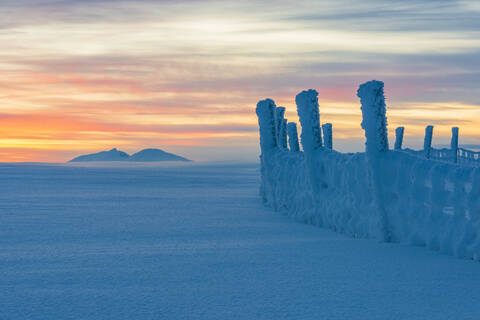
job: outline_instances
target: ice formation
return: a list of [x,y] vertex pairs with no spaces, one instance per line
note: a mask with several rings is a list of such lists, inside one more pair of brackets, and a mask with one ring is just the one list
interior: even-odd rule
[[258,118],[260,131],[260,142],[262,151],[267,150],[274,149],[277,145],[276,133],[275,122],[275,115],[274,115],[276,107],[274,101],[270,99],[266,99],[258,102],[256,109],[256,113]]
[[310,90],[301,92],[296,97],[297,110],[301,125],[302,126],[301,141],[303,149],[306,153],[312,152],[322,146],[322,141],[319,116],[318,95],[317,91],[310,89]]
[[[304,152],[299,152],[290,143],[290,150],[277,147],[274,143],[267,144],[263,141],[272,141],[276,134],[272,129],[272,115],[267,112],[259,112],[258,108],[262,153],[262,185],[261,190],[265,203],[301,221],[332,229],[358,238],[373,238],[385,241],[400,242],[423,246],[460,257],[480,260],[480,167],[466,166],[449,161],[440,161],[426,157],[430,151],[433,126],[426,128],[425,151],[421,152],[401,148],[402,135],[397,132],[396,150],[388,150],[386,111],[382,81],[371,81],[361,85],[358,91],[363,116],[362,127],[365,131],[366,153],[344,154],[322,146],[317,97],[317,92],[313,90],[304,91],[296,96],[297,109],[302,127],[301,141]],[[470,151],[459,149],[462,161],[475,158]],[[459,143],[453,131],[452,148]],[[294,124],[288,124],[289,132],[293,130]],[[274,105],[273,101],[269,100],[269,105]],[[260,119],[266,114],[266,119]]]
[[373,80],[360,85],[357,94],[361,101],[361,107],[363,118],[361,125],[365,132],[366,140],[366,149],[367,153],[371,152],[375,152],[388,150],[387,124],[386,113],[386,106],[385,106],[383,90],[384,84],[380,81]]

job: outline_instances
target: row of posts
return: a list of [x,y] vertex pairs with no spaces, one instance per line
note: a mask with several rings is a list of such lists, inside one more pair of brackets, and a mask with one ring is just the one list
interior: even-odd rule
[[[374,214],[378,215],[378,228],[373,232],[378,232],[378,238],[389,241],[390,237],[388,226],[388,221],[384,205],[381,181],[382,177],[379,168],[379,162],[388,147],[386,108],[383,90],[383,82],[377,81],[370,81],[360,86],[357,94],[361,101],[362,119],[362,127],[365,131],[366,141],[366,152],[373,184],[372,193],[377,209]],[[269,159],[275,156],[275,149],[280,148],[287,149],[287,133],[290,143],[291,151],[299,149],[297,129],[295,124],[289,124],[284,117],[285,110],[282,106],[277,108],[272,99],[266,99],[258,102],[256,110],[260,126],[261,168],[262,180],[261,193],[265,199],[275,205],[276,194],[273,189],[276,182],[270,172],[271,168]],[[302,127],[301,142],[303,148],[308,175],[313,194],[319,194],[324,188],[328,188],[328,183],[324,182],[325,176],[316,168],[315,151],[323,147],[332,148],[332,128],[331,124],[320,125],[318,98],[318,92],[311,89],[302,92],[297,95],[295,100],[300,123]],[[322,142],[322,131],[324,138]]]
[[[277,107],[273,104],[274,123],[275,133],[276,145],[282,149],[289,149],[294,152],[300,151],[299,139],[298,138],[297,124],[294,122],[289,122],[285,117],[285,107],[281,106]],[[326,148],[331,149],[333,148],[333,142],[332,123],[326,123],[321,126],[321,130],[323,133],[323,144]],[[320,146],[322,146],[321,134],[319,135],[320,139]]]
[[[458,147],[459,127],[451,127],[452,133],[450,147],[452,155],[451,158],[454,163],[458,163]],[[431,148],[433,133],[434,126],[430,125],[425,128],[424,149],[424,154],[427,159],[431,158],[431,154],[432,146]],[[402,148],[404,132],[404,127],[397,127],[395,131],[396,136],[395,145],[395,150],[401,150]]]
[[[367,150],[370,143],[372,150],[382,151],[388,150],[388,142],[386,124],[386,107],[383,99],[383,83],[372,80],[359,88],[359,97],[363,98],[362,107],[363,119],[362,124],[367,140]],[[317,93],[314,89],[303,92],[296,97],[297,109],[302,127],[302,142],[303,148],[316,149],[323,146],[329,149],[333,147],[332,123],[326,123],[320,126],[319,120]],[[278,147],[296,152],[300,150],[297,127],[296,123],[287,121],[285,117],[285,107],[277,107],[271,98],[259,102],[257,109],[260,124],[264,121],[270,122],[264,125],[264,129],[271,130],[271,147]],[[452,154],[451,158],[454,163],[458,163],[458,143],[459,127],[452,127],[452,134],[450,147]],[[424,149],[424,155],[427,159],[431,158],[433,126],[429,125],[425,128]],[[395,131],[396,136],[394,150],[402,150],[405,127],[397,127]],[[378,91],[382,99],[377,101],[378,97],[371,94]],[[311,109],[303,107],[312,105]]]

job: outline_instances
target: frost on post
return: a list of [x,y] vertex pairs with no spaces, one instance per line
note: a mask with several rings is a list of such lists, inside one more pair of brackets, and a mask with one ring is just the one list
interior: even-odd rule
[[297,129],[296,123],[292,122],[289,122],[287,126],[288,135],[288,139],[290,150],[294,152],[298,152],[300,149],[299,150],[299,145]]
[[331,149],[332,149],[333,146],[332,141],[332,124],[330,123],[326,123],[322,125],[323,134],[324,138],[324,144],[326,148]]
[[366,142],[366,149],[368,153],[375,152],[380,152],[388,150],[387,122],[386,115],[386,108],[383,88],[384,84],[380,81],[373,80],[360,85],[357,94],[361,101],[361,107],[363,119],[361,126],[365,130]]
[[401,150],[402,148],[404,132],[404,127],[397,127],[395,131],[396,136],[394,149],[397,150]]
[[256,113],[258,118],[260,132],[261,160],[261,177],[260,194],[264,203],[267,203],[271,198],[275,209],[275,196],[272,187],[272,178],[270,172],[271,161],[277,147],[277,138],[275,124],[275,109],[276,107],[274,101],[270,99],[266,99],[258,102],[256,109]]
[[377,210],[376,219],[372,220],[372,226],[377,230],[379,239],[387,242],[391,240],[391,235],[389,229],[388,217],[385,208],[386,203],[383,192],[381,179],[382,179],[381,159],[380,154],[389,150],[388,149],[387,125],[385,100],[383,90],[384,84],[380,81],[373,80],[360,85],[357,94],[361,101],[361,107],[363,119],[361,125],[365,131],[366,143],[366,152],[372,176],[373,194]]
[[282,106],[275,108],[275,123],[277,143],[280,147],[281,145],[281,128],[283,124],[283,121],[285,113],[285,107],[280,107]]
[[288,149],[287,142],[287,119],[283,118],[282,121],[279,134],[279,146],[283,149]]
[[274,101],[270,99],[266,99],[258,102],[256,109],[256,113],[258,117],[259,126],[260,132],[260,142],[262,154],[277,147],[277,142],[275,124],[275,117],[274,113],[276,107]]
[[318,99],[318,95],[317,91],[310,89],[310,90],[299,93],[296,97],[297,110],[302,128],[301,141],[304,152],[309,154],[322,146],[322,137],[320,127]]
[[424,148],[425,157],[430,159],[431,147],[433,132],[433,126],[430,125],[425,128]]
[[458,157],[458,142],[459,128],[457,127],[452,127],[451,147],[452,153],[452,158],[454,163],[457,163]]

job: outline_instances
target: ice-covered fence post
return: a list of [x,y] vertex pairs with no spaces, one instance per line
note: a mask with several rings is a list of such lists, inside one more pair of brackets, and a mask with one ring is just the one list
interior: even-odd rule
[[288,149],[287,142],[287,119],[283,118],[282,121],[282,123],[280,127],[279,138],[279,146],[283,149]]
[[266,99],[258,102],[256,109],[256,113],[258,117],[260,135],[261,157],[260,155],[261,163],[261,179],[260,194],[264,202],[268,202],[270,196],[272,200],[272,204],[275,209],[275,195],[272,187],[274,182],[272,179],[270,172],[270,168],[272,165],[273,155],[278,147],[275,123],[275,111],[276,107],[274,101],[270,99]]
[[391,236],[388,227],[388,222],[385,207],[381,181],[382,176],[381,167],[382,154],[389,150],[388,142],[387,129],[386,108],[383,88],[384,84],[380,81],[373,80],[360,85],[357,94],[361,101],[361,107],[363,119],[361,125],[365,132],[366,142],[366,153],[372,174],[373,186],[373,195],[378,212],[377,220],[375,224],[380,232],[379,238],[384,241],[390,241]]
[[404,127],[397,127],[395,131],[396,137],[394,149],[397,150],[401,150],[402,148],[404,132]]
[[258,102],[256,109],[256,112],[258,119],[260,134],[260,143],[262,155],[277,147],[276,131],[275,124],[275,117],[274,113],[276,107],[274,101],[270,99],[266,99]]
[[454,163],[457,163],[458,159],[458,142],[459,128],[457,127],[452,127],[451,147],[452,153],[452,159]]
[[357,96],[361,99],[361,107],[363,119],[361,126],[365,130],[366,142],[366,150],[368,154],[375,155],[379,152],[388,151],[387,121],[386,118],[386,108],[384,100],[383,86],[383,82],[374,80],[365,83],[360,86],[357,92]]
[[316,176],[320,173],[315,169],[314,152],[322,147],[322,139],[320,125],[318,95],[317,91],[311,89],[307,91],[303,91],[296,96],[297,111],[302,128],[301,138],[301,142],[309,172],[311,186],[314,194],[319,192],[319,186],[322,184],[320,180],[322,178]]
[[322,129],[324,138],[324,144],[326,148],[331,149],[332,149],[333,146],[332,141],[332,124],[330,123],[326,123],[322,125]]
[[430,125],[425,128],[424,147],[424,152],[425,156],[427,159],[430,158],[431,151],[431,147],[433,131],[433,126]]
[[281,145],[281,140],[280,142],[281,136],[280,138],[281,132],[281,128],[283,124],[283,122],[285,111],[285,107],[278,106],[280,107],[276,107],[275,112],[275,123],[276,133],[277,143],[280,147]]
[[299,145],[298,136],[297,127],[296,123],[292,122],[289,122],[287,126],[288,132],[288,139],[290,150],[294,152],[298,152],[300,150]]
[[307,91],[303,91],[296,96],[297,111],[302,128],[301,139],[302,146],[305,154],[310,154],[314,151],[322,146],[322,139],[320,125],[318,99],[318,95],[317,91],[311,89]]

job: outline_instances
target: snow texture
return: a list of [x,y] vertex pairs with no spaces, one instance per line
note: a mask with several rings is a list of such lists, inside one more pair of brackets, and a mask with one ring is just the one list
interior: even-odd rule
[[275,198],[271,187],[274,182],[269,171],[270,169],[267,164],[271,161],[270,158],[278,148],[278,138],[276,128],[276,106],[272,99],[264,99],[266,100],[259,101],[256,108],[256,113],[258,118],[260,135],[260,141],[261,153],[260,157],[261,161],[261,177],[260,195],[264,203],[269,204],[275,208]]
[[297,126],[295,122],[290,122],[287,124],[288,134],[288,140],[290,149],[292,152],[296,152],[300,151],[299,143],[298,138]]
[[397,150],[401,150],[402,148],[404,133],[404,127],[397,127],[395,131],[396,136],[394,149]]
[[303,92],[297,96],[298,111],[302,125],[302,142],[305,152],[291,152],[275,149],[265,164],[268,174],[262,177],[270,191],[264,202],[296,219],[344,233],[356,238],[374,238],[379,240],[405,243],[423,246],[462,258],[480,260],[480,168],[463,166],[425,158],[408,152],[388,150],[383,83],[375,81],[360,85],[358,93],[361,99],[364,118],[362,123],[367,141],[367,153],[344,154],[319,146],[313,126],[318,128],[314,108],[317,93],[312,90]]
[[318,102],[318,95],[317,91],[311,89],[300,93],[296,97],[297,111],[302,128],[301,139],[302,146],[305,153],[308,154],[322,147],[322,139],[320,127],[319,109]]
[[360,98],[362,107],[361,107],[363,118],[361,125],[365,131],[366,139],[366,150],[368,153],[373,152],[379,152],[388,150],[388,138],[386,128],[387,128],[386,109],[383,90],[384,84],[380,81],[373,80],[360,85],[356,95]]
[[[386,244],[350,238],[328,230],[297,223],[264,207],[258,199],[257,190],[259,181],[258,164],[205,164],[179,162],[175,165],[139,164],[127,162],[111,166],[86,163],[72,165],[0,164],[0,225],[1,241],[0,264],[0,319],[11,320],[103,319],[168,320],[186,319],[199,320],[238,319],[258,320],[285,319],[374,320],[397,319],[424,320],[479,319],[480,271],[478,263],[459,259],[400,244]],[[301,163],[302,153],[281,151],[278,159],[293,160],[293,164],[284,167],[303,173],[294,164]],[[327,149],[328,157],[336,163],[337,156],[352,168],[363,156],[341,156]],[[414,213],[402,211],[400,218],[409,224]],[[363,168],[350,178],[362,178]],[[361,180],[350,190],[362,189]],[[298,179],[292,173],[281,179]],[[342,197],[334,193],[336,203]],[[295,182],[290,191],[300,184]]]
[[322,129],[324,138],[324,144],[326,148],[330,149],[334,148],[333,147],[332,139],[333,141],[332,132],[332,124],[330,123],[326,123],[322,125]]
[[272,99],[266,99],[261,101],[257,103],[256,112],[259,122],[260,138],[260,142],[262,153],[273,148],[277,147],[276,125],[275,118],[275,112],[276,106]]

